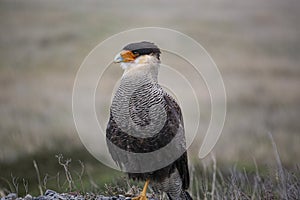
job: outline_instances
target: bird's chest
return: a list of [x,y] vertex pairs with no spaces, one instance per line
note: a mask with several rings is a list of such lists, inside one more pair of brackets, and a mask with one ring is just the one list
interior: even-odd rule
[[165,112],[165,108],[163,96],[162,91],[151,84],[145,84],[141,86],[134,89],[124,87],[121,86],[116,93],[112,103],[111,109],[111,113],[114,119],[120,128],[125,132],[138,132],[139,135],[142,132],[153,132],[153,130],[158,128],[163,125],[164,118],[166,117]]

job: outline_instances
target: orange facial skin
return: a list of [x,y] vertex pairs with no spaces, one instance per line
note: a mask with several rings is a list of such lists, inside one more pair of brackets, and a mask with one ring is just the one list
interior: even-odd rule
[[123,60],[123,62],[130,62],[135,60],[135,58],[139,55],[134,54],[130,51],[126,50],[123,51],[119,54],[122,56]]

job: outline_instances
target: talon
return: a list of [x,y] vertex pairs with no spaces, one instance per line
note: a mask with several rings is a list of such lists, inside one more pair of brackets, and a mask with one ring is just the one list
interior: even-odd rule
[[143,190],[139,196],[137,197],[132,198],[132,200],[148,200],[146,196],[146,192],[149,184],[149,180],[148,179],[145,183]]
[[148,200],[146,196],[144,196],[140,195],[140,196],[132,198],[132,200]]

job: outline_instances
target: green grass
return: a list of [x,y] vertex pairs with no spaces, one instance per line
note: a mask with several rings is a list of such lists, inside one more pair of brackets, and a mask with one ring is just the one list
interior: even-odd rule
[[[29,193],[34,196],[38,196],[47,189],[51,189],[60,192],[78,192],[84,194],[89,193],[104,194],[102,195],[112,196],[120,194],[124,195],[130,189],[135,188],[135,193],[138,193],[143,184],[126,179],[125,174],[109,168],[103,165],[95,159],[84,149],[73,149],[75,150],[63,152],[54,151],[50,152],[45,151],[21,158],[9,163],[0,163],[0,191],[5,193],[14,192],[20,196],[24,196]],[[190,162],[191,185],[189,190],[195,199],[283,199],[287,197],[290,199],[296,199],[300,197],[300,169],[297,165],[290,169],[285,169],[281,164],[280,159],[277,168],[265,166],[258,166],[254,160],[252,165],[245,165],[242,163],[237,163],[233,166],[221,164],[219,165],[213,156],[209,164],[199,160]],[[36,161],[37,167],[33,166]]]
[[[24,196],[29,193],[34,196],[42,195],[46,189],[50,189],[60,192],[78,192],[84,194],[90,193],[101,194],[108,196],[115,196],[119,194],[125,195],[130,189],[134,194],[138,194],[143,183],[135,182],[127,179],[125,174],[109,168],[103,165],[89,154],[85,149],[78,148],[67,151],[41,151],[32,155],[27,155],[13,161],[4,163],[0,163],[0,192],[4,193],[15,192],[20,196]],[[202,161],[195,158],[190,160],[190,171],[191,183],[189,191],[195,199],[283,199],[299,199],[300,195],[300,168],[298,164],[291,168],[285,168],[282,163],[276,144],[271,133],[269,139],[273,149],[272,154],[275,166],[257,164],[255,158],[253,158],[253,163],[246,163],[238,162],[232,166],[224,163],[218,163],[214,155]]]
[[[298,2],[276,0],[271,4],[260,0],[232,2],[222,0],[203,5],[198,1],[183,3],[177,0],[170,7],[161,1],[140,3],[136,0],[131,4],[121,3],[89,1],[77,1],[73,5],[67,0],[58,2],[30,0],[21,3],[16,1],[5,0],[0,2],[0,46],[5,47],[0,49],[0,140],[3,141],[0,146],[0,160],[4,162],[18,156],[34,153],[45,147],[53,150],[57,141],[69,140],[69,146],[80,146],[81,143],[75,129],[72,113],[72,90],[77,70],[85,57],[91,49],[111,35],[134,27],[155,26],[173,28],[191,36],[204,46],[217,64],[224,79],[227,95],[227,116],[222,136],[215,149],[218,158],[231,163],[243,159],[251,161],[254,156],[258,162],[273,162],[268,158],[269,152],[264,138],[267,131],[272,131],[277,142],[284,163],[292,166],[300,162],[298,141],[300,127],[298,122],[300,117],[299,106],[300,99],[299,86],[300,81],[299,58],[294,55],[299,55],[299,22]],[[201,129],[199,133],[204,134],[210,118],[210,97],[205,84],[199,86],[199,97],[201,105]],[[112,88],[104,86],[104,91],[98,95],[106,100],[97,99],[97,105],[103,106],[107,112]],[[109,80],[117,80],[122,73],[120,68],[115,68],[104,83],[110,85]],[[108,117],[106,112],[99,112],[100,123],[105,124]],[[183,64],[178,67],[192,74]],[[159,10],[154,17],[150,9]],[[132,18],[132,12],[137,12],[138,18]],[[140,9],[133,9],[132,4],[138,5]],[[190,76],[191,82],[196,81]],[[166,57],[162,54],[162,61]]]
[[[95,159],[84,149],[76,149],[68,152],[51,151],[53,152],[43,151],[30,156],[26,156],[9,163],[0,163],[0,188],[5,191],[16,192],[22,196],[26,194],[26,190],[24,186],[23,182],[28,183],[28,192],[33,195],[39,195],[39,184],[37,172],[33,163],[34,160],[37,164],[40,176],[40,184],[43,190],[48,189],[53,189],[60,192],[70,191],[69,184],[66,176],[66,172],[63,166],[59,164],[56,155],[62,154],[63,156],[62,163],[71,158],[71,161],[67,167],[72,179],[72,188],[71,190],[84,192],[85,191],[103,191],[105,184],[110,182],[115,176],[120,175],[120,173],[103,165]],[[13,183],[15,179],[15,185]],[[17,183],[19,187],[16,187]]]

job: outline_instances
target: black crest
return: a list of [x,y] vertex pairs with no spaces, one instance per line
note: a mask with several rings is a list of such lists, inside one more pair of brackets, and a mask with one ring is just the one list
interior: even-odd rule
[[158,59],[161,52],[159,48],[153,43],[145,41],[141,42],[133,43],[131,43],[127,45],[122,49],[124,50],[128,50],[134,53],[135,54],[142,55],[146,55],[155,54]]

